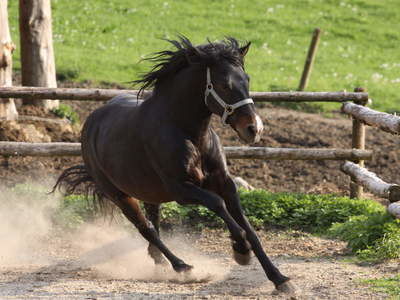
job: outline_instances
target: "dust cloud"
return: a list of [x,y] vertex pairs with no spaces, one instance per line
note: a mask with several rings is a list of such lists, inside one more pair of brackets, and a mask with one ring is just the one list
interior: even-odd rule
[[49,257],[41,252],[42,244],[46,239],[52,228],[52,224],[50,216],[50,212],[56,208],[58,202],[54,197],[50,198],[44,192],[41,198],[36,198],[37,191],[30,192],[25,189],[23,194],[19,190],[3,188],[0,188],[0,266],[35,264],[42,264],[49,261]]
[[163,239],[172,252],[189,264],[193,265],[194,269],[187,274],[179,274],[175,272],[169,264],[162,266],[156,266],[151,258],[147,253],[147,247],[148,243],[137,233],[133,233],[115,224],[104,223],[104,221],[99,221],[93,224],[88,224],[78,232],[74,236],[71,241],[80,251],[81,255],[76,262],[77,266],[84,268],[88,267],[95,271],[99,276],[114,279],[131,279],[147,281],[166,281],[188,283],[221,280],[229,271],[218,264],[216,260],[205,256],[199,253],[190,246],[189,243],[179,236],[172,239]]
[[187,283],[198,282],[205,282],[223,279],[229,271],[214,259],[197,252],[182,233],[168,239],[163,239],[172,252],[189,264],[194,266],[193,270],[187,274],[179,274],[174,271],[169,263],[164,266],[155,266],[153,261],[147,253],[147,243],[135,229],[123,222],[117,222],[102,218],[91,223],[86,223],[73,231],[62,231],[53,223],[52,218],[60,204],[61,196],[46,195],[46,190],[19,193],[14,190],[0,188],[0,264],[1,268],[16,267],[49,267],[67,264],[70,270],[87,269],[96,277],[110,279],[127,279],[156,282],[163,281]]

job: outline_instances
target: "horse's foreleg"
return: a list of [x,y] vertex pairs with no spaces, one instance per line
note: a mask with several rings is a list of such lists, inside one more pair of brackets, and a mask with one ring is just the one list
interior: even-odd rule
[[287,282],[290,278],[282,275],[278,268],[274,266],[274,265],[264,251],[256,233],[248,221],[243,212],[240,202],[239,196],[235,185],[232,179],[228,177],[222,186],[223,188],[219,189],[219,193],[224,199],[228,210],[237,222],[245,231],[247,240],[250,244],[253,251],[263,268],[267,276],[275,285],[278,290],[285,290],[285,292],[290,292],[287,290],[291,288]]
[[[159,228],[160,224],[160,220],[159,216],[160,210],[160,204],[158,204],[144,203],[144,206],[146,214],[147,219],[151,222],[158,235],[160,236]],[[149,242],[148,251],[149,255],[154,259],[155,264],[164,264],[167,262],[166,261],[161,252],[154,244],[150,243]]]
[[170,262],[175,271],[179,272],[191,270],[192,266],[188,265],[182,260],[175,256],[165,245],[160,239],[157,231],[153,226],[146,218],[143,214],[141,210],[138,202],[135,198],[129,197],[124,197],[116,203],[120,208],[129,221],[133,223],[142,235],[150,244],[155,246]]
[[235,220],[228,211],[224,201],[221,197],[214,193],[210,192],[195,185],[189,182],[184,183],[175,185],[174,188],[174,194],[177,202],[182,205],[189,204],[200,204],[206,207],[212,211],[224,221],[230,231],[231,237],[235,244],[242,245],[247,245],[246,234],[244,230],[239,226]]

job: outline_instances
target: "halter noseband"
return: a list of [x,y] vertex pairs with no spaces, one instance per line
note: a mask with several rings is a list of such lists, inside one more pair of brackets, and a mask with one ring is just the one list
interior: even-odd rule
[[211,80],[210,70],[207,66],[207,82],[205,92],[205,96],[204,100],[207,107],[208,107],[208,103],[207,99],[210,93],[214,98],[221,106],[224,110],[223,114],[221,118],[223,124],[227,126],[226,120],[228,116],[234,113],[235,109],[236,109],[244,105],[254,103],[252,99],[251,98],[247,98],[243,100],[237,102],[231,105],[232,104],[227,104],[216,92],[213,87]]

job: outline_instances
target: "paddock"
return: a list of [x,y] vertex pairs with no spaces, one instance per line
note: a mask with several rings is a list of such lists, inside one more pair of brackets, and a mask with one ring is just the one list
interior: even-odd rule
[[[384,182],[376,176],[369,176],[367,181],[362,179],[364,170],[364,161],[371,159],[373,153],[365,149],[365,125],[374,126],[384,131],[394,134],[400,134],[400,117],[366,108],[369,98],[368,94],[361,88],[355,88],[353,92],[251,92],[250,96],[257,102],[333,102],[342,103],[342,112],[351,115],[353,119],[352,140],[352,149],[319,149],[311,148],[307,149],[255,147],[224,147],[228,159],[299,160],[334,160],[353,161],[352,168],[349,162],[345,162],[341,170],[350,177],[350,197],[355,198],[362,198],[362,188],[365,187],[376,196],[389,199],[391,203],[388,208],[388,212],[400,218],[400,194],[398,190],[398,185]],[[127,93],[134,95],[138,95],[139,90],[93,89],[62,88],[19,87],[0,87],[0,97],[7,98],[41,99],[87,101],[106,101],[120,94]],[[0,142],[0,156],[80,156],[80,143],[74,143],[30,143]],[[148,95],[152,91],[145,91],[144,96]]]

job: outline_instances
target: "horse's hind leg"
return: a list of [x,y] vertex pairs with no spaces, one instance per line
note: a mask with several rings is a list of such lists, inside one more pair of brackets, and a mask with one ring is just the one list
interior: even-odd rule
[[188,265],[182,260],[175,256],[165,245],[160,239],[156,229],[153,226],[146,218],[143,214],[140,208],[138,201],[134,198],[126,196],[119,199],[116,203],[120,208],[129,221],[133,223],[142,235],[149,243],[155,247],[168,259],[175,271],[180,272],[192,270],[192,266]]
[[[144,203],[144,206],[147,218],[152,224],[158,235],[159,237],[160,235],[159,228],[160,224],[160,220],[159,216],[160,212],[160,204],[158,204]],[[149,255],[154,259],[155,264],[164,264],[167,262],[166,261],[161,252],[154,244],[150,243],[149,242],[148,251]]]

